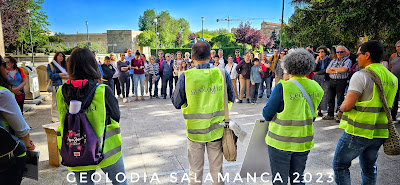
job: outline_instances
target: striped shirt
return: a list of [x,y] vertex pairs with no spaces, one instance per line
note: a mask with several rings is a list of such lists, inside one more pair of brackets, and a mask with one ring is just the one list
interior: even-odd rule
[[342,73],[329,74],[329,77],[332,79],[347,79],[348,75],[349,77],[350,70],[352,66],[352,61],[348,58],[350,57],[345,57],[340,60],[337,58],[331,61],[327,68],[335,67],[337,68],[346,67],[349,69],[346,72]]
[[146,70],[147,74],[159,75],[159,69],[160,71],[159,65],[158,63],[152,64],[153,63],[149,63],[146,67]]

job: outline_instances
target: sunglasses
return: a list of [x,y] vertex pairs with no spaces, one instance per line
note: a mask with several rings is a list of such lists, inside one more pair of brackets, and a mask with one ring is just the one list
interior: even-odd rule
[[345,51],[338,51],[335,53],[345,53]]

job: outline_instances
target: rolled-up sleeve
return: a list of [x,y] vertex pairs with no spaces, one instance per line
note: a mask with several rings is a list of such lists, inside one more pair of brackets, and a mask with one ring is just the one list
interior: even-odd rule
[[24,119],[21,112],[19,107],[12,93],[8,90],[0,90],[0,121],[6,121],[14,132],[17,137],[23,137],[29,134],[30,128]]

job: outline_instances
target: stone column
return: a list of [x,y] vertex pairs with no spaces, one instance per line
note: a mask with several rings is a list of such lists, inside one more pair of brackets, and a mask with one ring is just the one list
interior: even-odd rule
[[3,32],[2,28],[1,13],[0,14],[0,55],[4,57],[5,55],[4,40]]

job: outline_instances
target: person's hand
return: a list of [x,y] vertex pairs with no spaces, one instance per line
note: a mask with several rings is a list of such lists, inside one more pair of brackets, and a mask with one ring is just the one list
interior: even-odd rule
[[252,83],[252,85],[255,85],[255,83]]
[[68,74],[66,73],[60,73],[58,74],[62,77],[68,76]]
[[260,73],[262,70],[261,66],[258,70]]
[[315,74],[317,74],[317,72],[312,72]]
[[36,147],[32,140],[30,140],[30,141],[26,146],[26,147],[28,151],[32,151],[35,150]]
[[320,58],[320,56],[317,56],[316,60],[318,61]]

